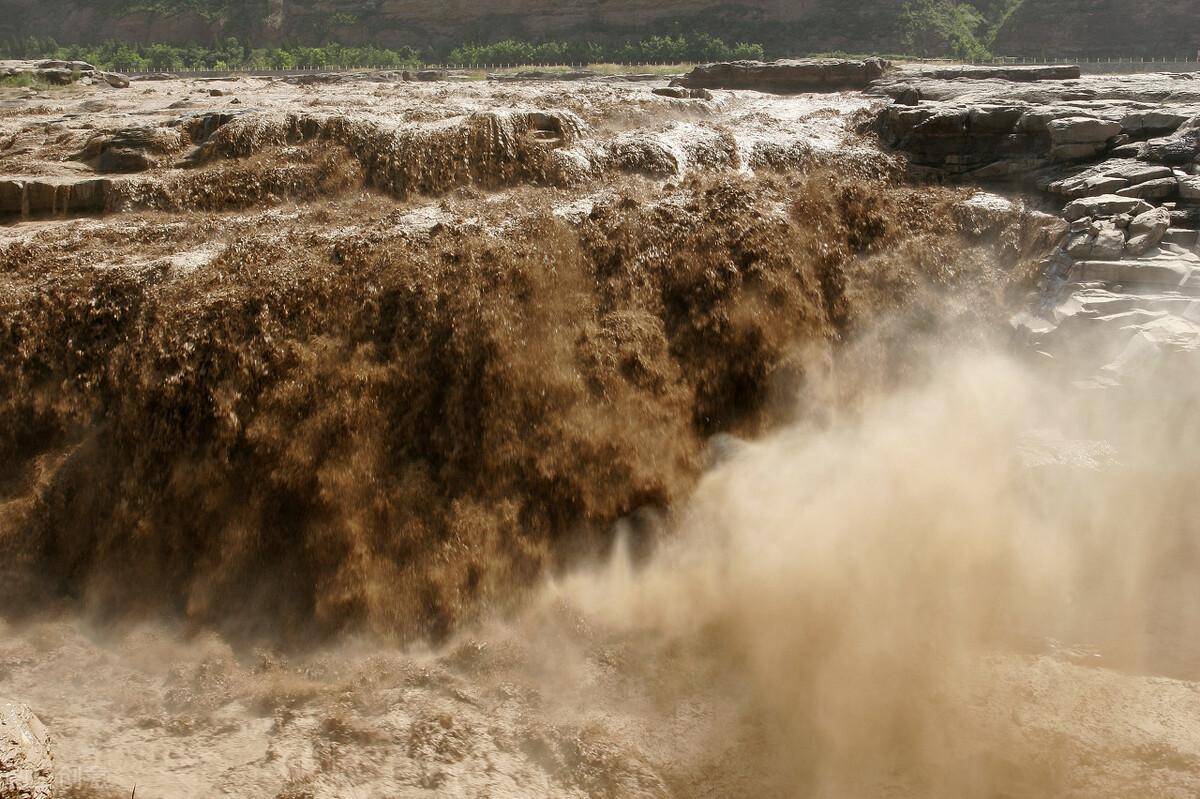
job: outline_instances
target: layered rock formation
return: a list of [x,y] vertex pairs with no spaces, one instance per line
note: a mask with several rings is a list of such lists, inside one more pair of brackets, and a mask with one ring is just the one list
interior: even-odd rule
[[1,704],[0,709],[0,797],[7,799],[50,799],[54,794],[54,764],[49,734],[41,722],[28,706],[15,704]]
[[80,61],[60,61],[44,60],[42,61],[0,61],[0,78],[28,77],[33,80],[55,85],[67,85],[77,82],[82,82],[86,84],[99,83],[106,84],[114,88],[129,88],[130,82],[127,76],[116,73],[99,70],[90,64]]
[[906,153],[916,175],[961,181],[999,181],[1020,191],[1041,193],[1045,203],[1058,206],[1069,229],[1053,256],[1045,262],[1041,313],[1022,315],[1017,322],[1040,351],[1080,366],[1083,384],[1110,387],[1169,365],[1200,366],[1200,115],[1200,84],[1190,75],[1100,76],[1081,80],[1050,78],[1033,83],[1008,80],[954,81],[930,71],[898,75],[877,83],[873,90],[894,99],[877,120],[884,143]]
[[890,66],[889,62],[879,59],[856,60],[836,59],[804,59],[800,60],[778,60],[773,62],[745,61],[717,63],[698,66],[677,82],[682,86],[695,89],[745,89],[785,94],[794,93],[852,90],[862,90],[885,74]]
[[[1003,80],[965,81],[945,80],[920,71],[900,74],[875,84],[873,91],[894,99],[879,120],[881,134],[888,145],[907,152],[913,164],[939,173],[983,179],[1027,176],[1067,164],[1084,163],[1106,155],[1174,165],[1191,163],[1197,134],[1180,132],[1181,126],[1200,111],[1200,82],[1189,76],[1150,75],[1024,82]],[[1130,186],[1110,183],[1115,190]]]

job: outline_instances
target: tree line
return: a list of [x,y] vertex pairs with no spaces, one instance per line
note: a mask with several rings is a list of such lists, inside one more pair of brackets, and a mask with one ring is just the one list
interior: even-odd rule
[[742,43],[729,44],[714,36],[703,34],[656,36],[616,44],[606,44],[590,41],[562,41],[526,42],[511,39],[487,44],[467,43],[440,53],[408,47],[388,48],[371,45],[352,47],[334,43],[319,47],[290,46],[255,48],[231,36],[210,47],[197,44],[182,46],[111,41],[99,44],[60,44],[51,39],[28,37],[5,42],[2,49],[4,58],[85,61],[102,69],[121,69],[135,71],[246,70],[281,70],[305,67],[384,68],[414,68],[438,62],[468,66],[619,62],[624,63],[674,63],[765,58],[762,44]]
[[[918,57],[947,56],[968,60],[989,58],[997,30],[1023,0],[904,0],[884,12],[873,7],[869,9],[826,4],[805,29],[780,25],[769,30],[743,26],[728,29],[723,37],[696,30],[685,32],[676,24],[670,32],[626,40],[602,37],[557,41],[528,41],[512,38],[489,42],[465,42],[454,47],[420,49],[412,47],[349,46],[333,43],[318,47],[295,46],[259,47],[231,36],[209,44],[174,45],[119,42],[61,45],[52,39],[29,37],[0,43],[0,55],[11,58],[48,58],[87,61],[101,67],[139,71],[224,70],[347,67],[411,68],[429,64],[455,64],[475,66],[569,63],[675,63],[772,58],[795,55],[815,29],[839,30],[850,42],[877,38],[879,47],[896,48],[894,54]],[[208,8],[218,0],[171,0]]]

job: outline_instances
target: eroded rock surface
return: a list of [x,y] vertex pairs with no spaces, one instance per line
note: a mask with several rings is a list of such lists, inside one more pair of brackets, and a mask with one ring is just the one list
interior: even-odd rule
[[930,70],[876,82],[874,90],[893,99],[877,121],[884,143],[907,154],[914,172],[927,176],[1005,185],[1044,196],[1071,225],[1057,255],[1046,263],[1046,317],[1021,321],[1044,352],[1061,354],[1098,370],[1085,378],[1109,386],[1180,361],[1195,359],[1200,351],[1200,254],[1195,247],[1200,235],[1200,87],[1194,75],[1095,76],[1076,80],[1046,79],[1030,85],[1013,81],[946,81]]
[[54,764],[49,733],[27,705],[0,703],[0,796],[4,799],[51,799],[54,795]]
[[889,63],[880,59],[854,60],[832,59],[800,59],[769,62],[747,61],[725,62],[698,66],[678,81],[682,86],[701,89],[743,89],[786,94],[864,89],[873,81],[882,77],[890,67]]
[[102,84],[115,88],[128,88],[130,84],[129,78],[122,74],[103,71],[86,62],[78,61],[34,61],[0,60],[0,77],[12,77],[23,76],[61,86],[69,85],[78,81],[83,81],[89,84]]
[[1081,367],[1081,379],[1110,387],[1183,362],[1194,368],[1200,353],[1200,254],[1195,247],[1200,235],[1200,98],[1192,75],[1099,76],[1075,80],[1045,79],[1033,84],[1010,81],[946,81],[931,70],[876,82],[874,89],[893,98],[877,119],[884,143],[906,154],[916,175],[999,185],[1041,196],[1070,226],[1055,256],[1046,262],[1045,315],[1020,320],[1041,350],[1092,368]]

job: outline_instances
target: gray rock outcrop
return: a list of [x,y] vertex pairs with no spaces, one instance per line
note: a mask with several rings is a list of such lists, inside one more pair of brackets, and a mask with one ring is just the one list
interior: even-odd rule
[[877,129],[886,145],[906,154],[914,167],[948,176],[982,180],[1034,178],[1038,180],[1058,169],[1065,172],[1044,182],[1063,181],[1060,193],[1068,197],[1114,192],[1163,200],[1173,197],[1178,188],[1168,180],[1179,175],[1158,171],[1151,177],[1121,174],[1071,174],[1068,170],[1102,159],[1118,159],[1157,168],[1192,170],[1200,156],[1200,84],[1167,75],[1110,76],[1070,80],[1013,81],[999,80],[945,80],[935,70],[899,70],[874,84],[869,91],[894,100],[877,118]]
[[679,86],[701,89],[741,89],[783,94],[866,89],[873,81],[882,77],[890,67],[889,62],[878,59],[857,60],[839,59],[800,59],[769,62],[743,61],[716,63],[698,66],[677,81]]
[[53,794],[54,768],[50,736],[41,722],[26,705],[4,704],[0,706],[0,796],[4,799],[50,799]]
[[128,88],[130,81],[128,77],[120,74],[102,71],[87,62],[77,61],[31,61],[9,60],[0,62],[0,77],[26,76],[55,85],[69,85],[81,80],[85,82],[102,83],[114,88]]
[[1141,199],[1112,195],[1102,195],[1100,196],[1081,198],[1068,204],[1064,210],[1064,218],[1069,222],[1088,217],[1105,218],[1125,214],[1139,215],[1148,211],[1152,210],[1153,206]]
[[701,88],[689,88],[682,86],[669,86],[667,87],[659,87],[652,90],[655,95],[678,99],[698,99],[709,100],[713,99],[713,95],[709,90]]
[[106,198],[112,182],[108,179],[98,178],[62,178],[45,176],[24,178],[0,178],[0,216],[11,215],[29,216],[100,212],[106,208]]

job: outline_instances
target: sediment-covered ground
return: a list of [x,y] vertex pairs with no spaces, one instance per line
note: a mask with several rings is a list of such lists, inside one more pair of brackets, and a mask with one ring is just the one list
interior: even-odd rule
[[1194,796],[1200,788],[1200,598],[1197,594],[1194,224],[1188,201],[1195,161],[1188,94],[1160,89],[1174,77],[1081,81],[1058,75],[954,76],[912,70],[887,75],[869,91],[781,96],[745,90],[680,91],[644,81],[409,83],[387,75],[217,82],[169,80],[10,91],[0,107],[0,648],[0,745],[0,775],[31,762],[22,796],[714,796]]

